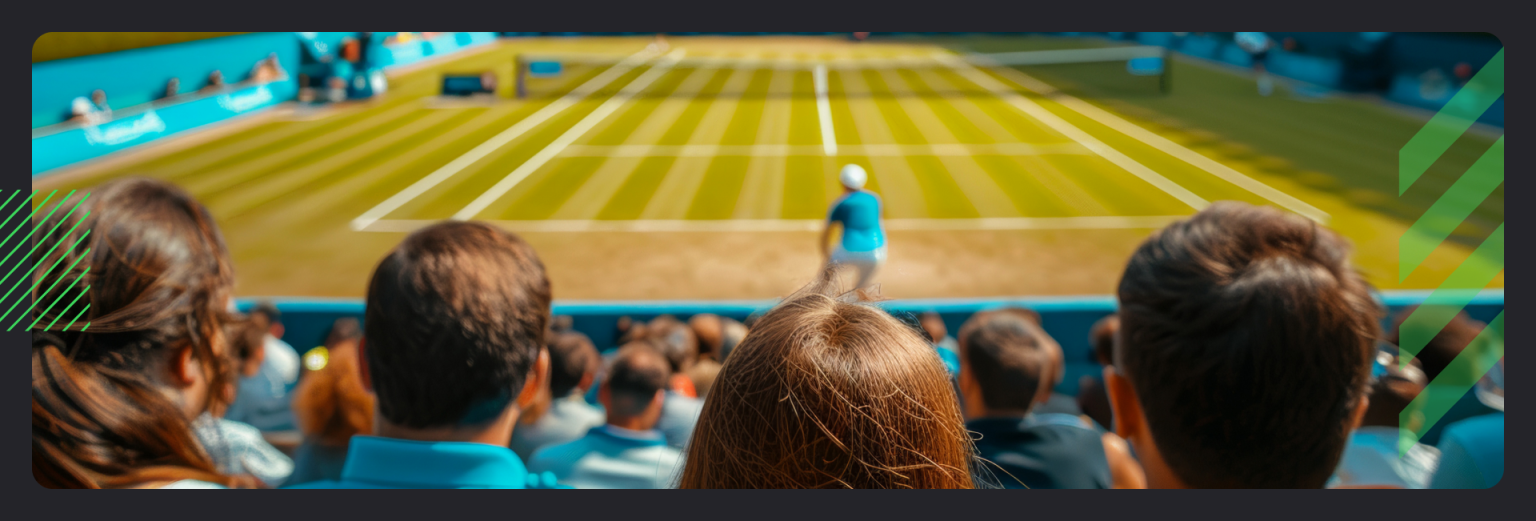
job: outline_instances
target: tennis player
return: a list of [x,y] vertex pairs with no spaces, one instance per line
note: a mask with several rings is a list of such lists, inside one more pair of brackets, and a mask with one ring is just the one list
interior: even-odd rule
[[[863,168],[855,164],[848,164],[840,171],[840,181],[844,188],[844,195],[834,203],[829,214],[827,223],[819,242],[821,252],[828,265],[848,265],[857,269],[858,276],[856,290],[868,286],[874,274],[886,260],[885,236],[881,222],[882,206],[879,196],[863,189],[868,176]],[[829,255],[828,248],[834,224],[842,227],[841,239]]]

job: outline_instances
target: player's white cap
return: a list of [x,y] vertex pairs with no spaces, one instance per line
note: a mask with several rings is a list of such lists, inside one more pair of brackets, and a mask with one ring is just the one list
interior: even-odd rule
[[867,173],[862,167],[856,164],[848,164],[843,167],[840,173],[840,180],[842,185],[848,188],[857,190],[863,188],[867,180]]

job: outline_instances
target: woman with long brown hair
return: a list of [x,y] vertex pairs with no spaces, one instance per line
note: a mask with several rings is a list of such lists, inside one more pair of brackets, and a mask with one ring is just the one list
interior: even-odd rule
[[972,473],[977,460],[946,370],[934,349],[911,328],[866,301],[862,293],[839,294],[832,272],[791,296],[756,321],[748,335],[727,359],[708,397],[688,448],[680,488],[974,488]]
[[223,389],[232,377],[224,328],[235,319],[229,309],[234,277],[226,245],[208,211],[181,189],[161,181],[134,178],[114,181],[95,188],[72,213],[51,212],[33,226],[43,233],[34,244],[63,244],[58,248],[39,248],[31,261],[42,270],[35,284],[34,301],[64,304],[38,316],[32,332],[32,422],[34,478],[49,488],[214,488],[235,483],[220,473],[189,427],[195,417],[222,406]]

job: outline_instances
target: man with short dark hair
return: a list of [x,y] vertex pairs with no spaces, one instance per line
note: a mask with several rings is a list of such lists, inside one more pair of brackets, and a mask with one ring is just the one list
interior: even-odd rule
[[1133,253],[1118,288],[1121,327],[1114,365],[1104,370],[1118,433],[1133,444],[1152,488],[1323,488],[1340,460],[1351,431],[1367,408],[1366,392],[1382,314],[1367,285],[1348,261],[1350,245],[1338,235],[1300,216],[1242,203],[1221,202],[1153,234]]
[[661,353],[647,343],[632,343],[621,348],[613,361],[605,383],[599,391],[599,400],[606,409],[606,424],[592,429],[584,437],[567,443],[545,447],[535,452],[529,468],[537,472],[551,472],[563,483],[580,488],[630,488],[634,489],[669,488],[682,461],[679,450],[668,446],[665,436],[655,428],[661,417],[667,383],[671,370]]
[[[1138,470],[1122,442],[1105,437],[1075,415],[1032,411],[1044,400],[1044,391],[1052,384],[1053,360],[1050,347],[1056,343],[1037,324],[1014,312],[981,312],[972,317],[960,330],[960,387],[968,429],[981,434],[976,446],[981,456],[993,464],[997,480],[1006,488],[1079,489],[1108,489],[1118,484],[1125,488],[1139,488]],[[1125,470],[1118,483],[1113,469]]]
[[590,429],[603,424],[606,419],[602,410],[586,402],[584,395],[592,386],[601,363],[601,357],[587,336],[579,332],[570,331],[555,334],[548,346],[551,362],[549,407],[534,423],[521,425],[514,430],[511,447],[525,461],[539,448],[568,442],[581,438]]
[[685,447],[702,411],[703,400],[697,398],[692,383],[683,372],[691,368],[697,356],[697,341],[689,327],[672,316],[664,315],[653,320],[646,326],[644,340],[658,350],[667,362],[671,372],[661,419],[656,428],[664,433],[669,445],[680,450]]
[[553,477],[530,475],[519,458],[507,447],[521,409],[532,403],[547,379],[549,360],[542,347],[551,309],[551,289],[543,265],[530,245],[515,235],[484,223],[448,221],[412,233],[377,266],[367,290],[363,343],[359,346],[363,385],[376,393],[375,435],[352,437],[341,481],[310,483],[313,488],[521,488],[554,486]]

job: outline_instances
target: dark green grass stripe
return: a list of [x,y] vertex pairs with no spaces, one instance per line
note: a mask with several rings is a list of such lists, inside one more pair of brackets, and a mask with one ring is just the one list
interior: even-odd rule
[[677,117],[676,121],[663,135],[657,144],[662,145],[683,145],[687,143],[712,103],[700,102],[699,99],[713,97],[721,91],[731,72],[727,69],[718,69],[713,72],[711,78],[696,96],[694,101]]
[[255,208],[265,208],[267,204],[278,200],[291,194],[318,191],[347,180],[358,172],[366,171],[410,150],[409,143],[418,140],[422,136],[431,136],[445,132],[483,113],[486,109],[474,109],[465,111],[430,126],[418,129],[411,135],[401,140],[399,144],[382,148],[369,154],[330,170],[328,175],[315,175],[308,181],[258,204],[249,206]]
[[530,187],[527,193],[500,215],[502,219],[523,220],[548,219],[592,176],[606,159],[601,157],[571,157],[567,158],[557,158],[543,168],[545,173],[537,183]]
[[993,155],[973,156],[979,166],[994,180],[1021,215],[1032,217],[1062,217],[1077,216],[1078,212],[1047,188],[1034,176],[1023,170],[1022,165],[1011,157]]
[[629,138],[648,118],[660,105],[672,96],[676,95],[679,88],[688,76],[687,72],[674,70],[663,76],[648,88],[646,94],[635,98],[618,115],[610,116],[612,123],[592,135],[588,144],[600,146],[623,145]]
[[919,144],[928,143],[926,138],[896,100],[891,88],[884,80],[878,72],[865,69],[862,73],[871,90],[871,95],[894,139],[897,144]]
[[1191,213],[1195,211],[1177,199],[1098,156],[1074,155],[1059,155],[1046,158],[1061,171],[1073,175],[1076,182],[1090,193],[1114,215],[1136,216],[1141,215],[1174,215]]
[[[793,95],[790,102],[790,128],[788,140],[790,145],[820,145],[822,141],[818,109],[814,95],[812,74],[806,72],[796,71],[793,81]],[[837,143],[858,143],[856,131],[853,127],[853,119],[845,98],[837,94],[842,93],[841,80],[838,74],[829,74],[829,103]]]
[[418,110],[340,140],[326,147],[297,156],[267,168],[246,174],[240,181],[226,184],[222,187],[198,196],[210,201],[218,199],[225,194],[243,190],[255,183],[259,183],[272,176],[280,176],[289,171],[301,168],[355,148],[395,130],[412,124],[431,113],[427,110]]
[[930,218],[976,218],[980,215],[939,159],[934,156],[909,156],[906,161],[911,166],[923,194]]
[[825,191],[825,183],[823,158],[811,156],[789,156],[787,160],[787,167],[781,216],[785,219],[819,219],[825,217],[827,209],[825,205],[828,195]]
[[897,72],[904,80],[921,94],[920,100],[926,103],[945,127],[962,143],[990,143],[995,141],[954,106],[954,102],[965,102],[964,100],[949,97],[935,90],[934,86],[927,83],[915,71],[903,69]]
[[686,219],[730,219],[733,213],[743,185],[750,158],[743,156],[721,156],[713,159],[705,173],[701,184],[686,215]]
[[623,185],[597,215],[598,220],[632,220],[638,218],[676,159],[672,157],[649,157],[642,160],[635,170],[626,180]]

